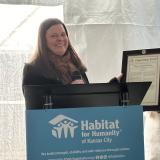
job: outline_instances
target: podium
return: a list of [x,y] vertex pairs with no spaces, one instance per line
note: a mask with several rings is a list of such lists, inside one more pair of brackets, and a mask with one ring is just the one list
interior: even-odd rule
[[[109,159],[136,160],[134,159],[144,160],[143,124],[143,108],[139,106],[146,92],[150,85],[150,82],[133,82],[135,83],[117,84],[110,84],[110,83],[82,85],[58,86],[49,85],[45,86],[25,86],[23,87],[26,105],[26,131],[27,153],[27,160],[68,160],[93,159],[91,160]],[[45,105],[46,96],[51,98],[46,102],[51,104],[51,108],[46,107]]]
[[111,106],[132,105],[140,105],[143,98],[149,87],[151,83],[152,82],[131,82],[127,83],[121,83],[123,84],[117,83],[98,83],[88,84],[80,85],[82,84],[72,85],[27,85],[23,87],[24,95],[25,99],[26,109],[44,109],[45,107],[44,105],[46,100],[45,98],[46,96],[50,96],[50,102],[48,103],[52,103],[52,107],[48,107],[51,109],[56,108],[65,108],[84,107],[89,106],[87,107],[102,106]]

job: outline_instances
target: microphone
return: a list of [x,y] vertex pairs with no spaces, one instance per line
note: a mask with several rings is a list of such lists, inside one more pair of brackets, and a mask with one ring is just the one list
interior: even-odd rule
[[71,75],[71,77],[72,81],[82,79],[82,76],[79,71],[74,71]]

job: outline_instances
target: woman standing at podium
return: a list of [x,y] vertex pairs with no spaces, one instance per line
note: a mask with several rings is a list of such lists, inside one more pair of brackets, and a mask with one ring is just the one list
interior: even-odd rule
[[42,22],[39,28],[38,39],[37,47],[32,58],[30,62],[25,64],[23,71],[23,85],[34,85],[57,84],[64,84],[62,85],[71,84],[84,84],[88,83],[88,80],[85,71],[86,73],[86,68],[81,61],[77,54],[73,48],[69,39],[68,34],[66,27],[63,22],[58,19],[52,18],[51,18]]

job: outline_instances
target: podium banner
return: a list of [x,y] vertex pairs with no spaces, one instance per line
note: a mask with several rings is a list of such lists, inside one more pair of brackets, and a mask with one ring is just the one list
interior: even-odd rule
[[144,160],[144,148],[143,125],[143,110],[142,106],[128,106],[124,107],[120,106],[108,107],[92,107],[74,108],[58,109],[36,110],[26,110],[26,126],[27,156],[27,160],[99,160],[103,159],[120,160]]

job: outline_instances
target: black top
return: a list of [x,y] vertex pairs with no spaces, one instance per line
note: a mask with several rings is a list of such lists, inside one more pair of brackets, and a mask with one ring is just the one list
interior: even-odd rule
[[[56,75],[56,70],[54,73],[50,73],[53,75],[49,77],[48,77],[43,74],[42,71],[39,70],[35,65],[29,64],[25,64],[23,71],[23,75],[22,86],[27,85],[49,85],[62,84],[62,83],[57,74]],[[81,72],[79,71],[80,74],[84,81],[88,84],[89,82],[87,77],[85,73],[86,72]]]

